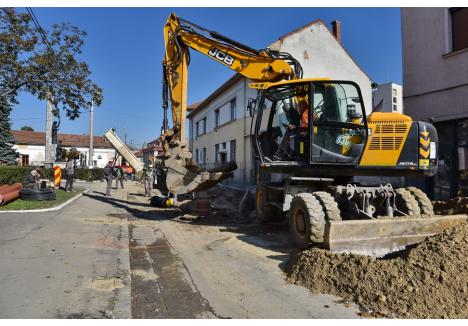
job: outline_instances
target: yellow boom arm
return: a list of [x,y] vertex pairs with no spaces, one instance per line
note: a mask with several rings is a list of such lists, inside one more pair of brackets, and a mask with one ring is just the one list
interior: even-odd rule
[[[177,17],[175,14],[171,14],[166,22],[164,29],[165,47],[165,57],[163,62],[164,72],[164,78],[167,83],[171,104],[174,138],[180,141],[185,141],[185,129],[188,73],[189,53],[189,47],[219,62],[240,74],[256,82],[273,82],[285,79],[296,79],[295,71],[291,65],[294,65],[293,58],[269,50],[257,51],[221,35],[210,31]],[[201,34],[195,30],[199,30],[209,33],[210,37]],[[289,63],[285,60],[293,61]]]

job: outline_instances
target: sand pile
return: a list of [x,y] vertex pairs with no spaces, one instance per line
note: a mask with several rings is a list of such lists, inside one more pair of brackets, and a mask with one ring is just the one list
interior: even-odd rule
[[333,294],[355,302],[363,308],[362,316],[375,316],[417,318],[468,318],[468,224],[464,224],[428,239],[403,255],[390,259],[377,259],[358,255],[334,254],[324,250],[312,249],[299,253],[290,260],[288,268],[288,281],[307,287],[313,292]]
[[445,215],[462,214],[468,214],[468,197],[458,197],[445,201],[433,201],[434,210],[435,214]]

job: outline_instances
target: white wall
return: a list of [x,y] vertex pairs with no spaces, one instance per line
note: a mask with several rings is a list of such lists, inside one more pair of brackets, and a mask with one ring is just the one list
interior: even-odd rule
[[[14,145],[13,148],[14,150],[22,155],[29,155],[29,165],[33,166],[36,165],[40,166],[44,164],[45,150],[45,146],[37,145]],[[112,160],[115,154],[115,150],[113,149],[94,148],[93,159],[97,163],[96,167],[102,168],[106,165],[109,160]],[[78,151],[87,155],[88,158],[89,152],[89,148],[77,148]],[[70,147],[63,147],[69,151]]]
[[300,62],[304,71],[303,78],[315,78],[326,77],[337,80],[348,80],[356,82],[360,86],[367,114],[372,111],[372,96],[371,81],[367,75],[361,70],[355,61],[351,58],[340,44],[336,40],[333,35],[323,23],[317,21],[317,23],[274,43],[272,49],[288,52]]

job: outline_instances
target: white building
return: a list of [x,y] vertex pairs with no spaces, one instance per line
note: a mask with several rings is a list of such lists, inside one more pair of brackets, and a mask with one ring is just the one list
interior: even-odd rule
[[403,93],[402,86],[398,84],[394,83],[385,83],[377,86],[372,92],[373,111],[380,112],[394,112],[403,113]]
[[[209,167],[219,162],[235,160],[239,168],[234,173],[234,182],[244,184],[254,183],[254,168],[252,151],[250,141],[250,134],[251,119],[246,109],[249,98],[256,98],[256,90],[247,87],[252,81],[240,75],[234,75],[188,114],[189,124],[189,146],[196,160],[202,165]],[[340,22],[333,22],[333,34],[321,20],[316,20],[281,37],[269,47],[274,50],[288,52],[302,64],[304,78],[325,77],[337,80],[350,80],[355,82],[360,86],[367,114],[372,111],[371,81],[369,76],[363,71],[344,48],[340,41]]]
[[[12,134],[15,139],[15,144],[13,147],[19,155],[22,165],[40,166],[44,165],[45,151],[45,132],[40,132],[16,130],[12,130]],[[89,135],[59,134],[57,139],[62,142],[61,146],[68,150],[74,146],[80,153],[80,157],[77,161],[77,165],[80,167],[88,166],[89,148]],[[102,168],[106,165],[108,161],[113,160],[115,154],[115,150],[109,142],[102,136],[94,136],[93,145],[94,149],[93,158],[94,167]]]

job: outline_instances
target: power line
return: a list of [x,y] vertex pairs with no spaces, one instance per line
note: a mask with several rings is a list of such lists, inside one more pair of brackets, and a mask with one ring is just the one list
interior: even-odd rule
[[69,77],[68,76],[67,72],[65,71],[63,67],[63,63],[59,60],[59,56],[56,54],[48,40],[46,35],[34,12],[33,12],[32,8],[28,7],[26,7],[26,9],[42,39],[48,50],[53,57],[55,57],[58,68],[61,69],[65,76]]
[[55,56],[57,56],[56,55],[49,42],[48,41],[43,29],[40,24],[37,18],[32,10],[32,8],[28,7],[26,7],[26,9],[34,24],[42,39],[44,43],[47,47],[50,52]]

